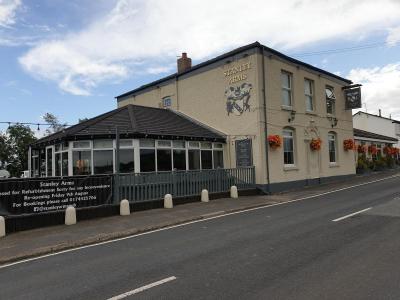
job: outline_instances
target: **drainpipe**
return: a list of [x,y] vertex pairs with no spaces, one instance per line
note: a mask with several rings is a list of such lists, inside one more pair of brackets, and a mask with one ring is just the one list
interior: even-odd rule
[[267,138],[268,137],[267,118],[267,110],[266,90],[265,77],[266,79],[265,72],[265,60],[264,49],[261,45],[260,48],[260,52],[262,56],[262,81],[263,103],[264,109],[263,107],[264,117],[264,125],[265,141],[264,139],[265,147],[266,162],[267,180],[267,192],[270,193],[270,181],[269,160],[269,154]]

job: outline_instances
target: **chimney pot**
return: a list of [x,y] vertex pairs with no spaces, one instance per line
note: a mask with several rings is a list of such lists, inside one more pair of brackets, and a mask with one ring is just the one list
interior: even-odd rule
[[381,109],[379,109],[379,117],[381,117]]

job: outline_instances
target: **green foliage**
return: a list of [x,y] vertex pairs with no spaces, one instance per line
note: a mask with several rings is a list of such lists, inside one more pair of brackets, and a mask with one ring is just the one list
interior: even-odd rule
[[81,119],[81,118],[78,119],[78,123],[80,123],[85,122],[89,120],[89,118],[85,118],[87,117]]
[[395,164],[395,161],[393,157],[389,155],[385,157],[384,160],[385,163],[388,168],[393,168]]
[[378,159],[374,161],[374,170],[376,171],[380,171],[384,169],[387,165],[385,160],[386,159],[382,157],[378,157]]
[[20,176],[21,172],[28,168],[28,153],[29,145],[37,140],[32,130],[27,126],[18,124],[9,127],[6,134],[0,134],[0,160],[1,165],[7,169],[10,173],[12,177],[16,177]]
[[60,131],[64,129],[67,125],[66,123],[62,124],[55,115],[54,115],[50,113],[44,113],[46,114],[42,117],[43,119],[46,123],[50,124],[50,127],[46,129],[46,135],[49,135]]
[[366,160],[365,155],[358,157],[357,164],[357,173],[362,173],[366,171],[369,167],[367,159]]

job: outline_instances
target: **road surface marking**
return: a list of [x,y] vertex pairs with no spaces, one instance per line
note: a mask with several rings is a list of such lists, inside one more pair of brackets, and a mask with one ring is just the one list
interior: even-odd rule
[[349,218],[355,215],[362,213],[371,209],[373,207],[370,207],[365,209],[349,214],[344,216],[333,220],[331,221],[336,222],[343,220],[347,218]]
[[149,289],[163,284],[177,279],[175,276],[172,276],[161,280],[141,287],[127,292],[113,297],[108,299],[109,300],[118,300],[123,299],[130,296],[134,295]]
[[29,258],[22,260],[10,263],[4,265],[0,265],[0,269],[1,269],[28,262],[29,262],[53,256],[89,248],[134,238],[146,235],[176,228],[220,218],[227,216],[244,213],[257,210],[291,203],[309,199],[318,198],[318,197],[358,187],[398,177],[400,177],[400,175],[393,175],[388,177],[359,184],[322,193],[313,195],[278,203],[264,205],[253,208],[247,209],[242,210],[221,215],[215,216],[187,222],[158,229],[153,230],[124,237],[101,242],[69,249],[47,254],[40,256]]

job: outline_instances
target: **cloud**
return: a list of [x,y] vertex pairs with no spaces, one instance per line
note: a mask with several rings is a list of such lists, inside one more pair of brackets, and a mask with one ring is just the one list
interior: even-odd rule
[[388,31],[389,33],[386,40],[387,45],[391,47],[395,46],[396,44],[400,42],[400,26],[392,28],[391,27]]
[[399,104],[400,98],[400,62],[399,62],[380,67],[355,69],[351,70],[347,77],[351,79],[354,82],[363,84],[362,91],[362,99],[370,113],[378,113],[378,109],[382,109],[382,113],[386,116],[392,115],[392,117],[400,120],[400,108]]
[[[152,74],[163,71],[152,66],[170,66],[179,54],[185,51],[195,60],[201,60],[221,53],[225,51],[257,40],[269,46],[285,50],[291,49],[317,42],[341,39],[353,40],[374,32],[377,27],[385,29],[400,26],[400,2],[395,0],[338,0],[334,1],[326,0],[317,1],[311,0],[286,1],[274,0],[254,0],[245,3],[241,0],[223,0],[219,1],[203,0],[118,0],[114,8],[103,16],[91,21],[87,27],[78,32],[70,33],[59,39],[44,41],[30,50],[19,59],[24,69],[35,77],[56,82],[61,89],[72,94],[83,95],[90,94],[91,90],[101,83],[124,79],[146,71]],[[140,63],[143,68],[139,71],[131,66]]]
[[6,27],[10,25],[15,23],[15,14],[17,10],[21,5],[21,0],[0,0],[0,27]]

